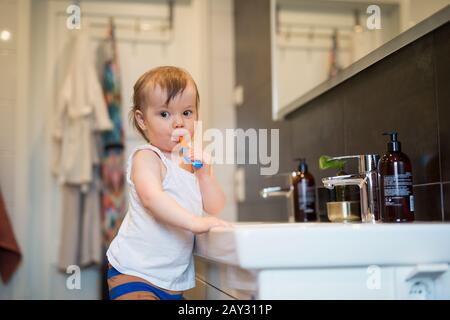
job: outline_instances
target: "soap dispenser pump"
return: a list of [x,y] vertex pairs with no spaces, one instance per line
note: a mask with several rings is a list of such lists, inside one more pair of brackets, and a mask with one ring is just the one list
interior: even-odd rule
[[316,205],[316,197],[315,182],[314,178],[310,172],[308,172],[308,167],[305,158],[296,158],[295,160],[299,161],[297,171],[293,172],[292,183],[293,189],[294,211],[295,222],[317,222]]
[[378,166],[380,193],[381,220],[384,222],[405,222],[414,221],[414,207],[413,184],[412,166],[408,156],[401,151],[401,144],[398,140],[398,133],[394,131],[382,134],[390,136],[390,140],[387,144],[387,152],[379,161]]

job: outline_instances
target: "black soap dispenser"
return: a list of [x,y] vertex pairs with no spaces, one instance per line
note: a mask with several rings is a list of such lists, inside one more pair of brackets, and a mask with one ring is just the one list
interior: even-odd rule
[[396,131],[382,134],[390,136],[390,140],[387,145],[388,151],[379,161],[378,166],[380,193],[381,222],[407,222],[414,221],[414,205],[412,168],[411,163],[407,155],[401,152],[401,144],[398,140],[398,134]]
[[304,158],[296,158],[299,162],[297,171],[293,173],[292,182],[293,188],[294,210],[294,216],[296,222],[317,222],[316,205],[316,198],[315,181],[313,175],[308,171],[308,167]]

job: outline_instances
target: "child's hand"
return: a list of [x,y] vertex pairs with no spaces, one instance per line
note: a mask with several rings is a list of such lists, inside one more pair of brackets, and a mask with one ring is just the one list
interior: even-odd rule
[[[183,128],[177,128],[172,132],[171,139],[172,141],[181,143],[181,146],[185,148],[186,154],[185,152],[185,157],[189,159],[191,163],[198,161],[202,163],[201,168],[195,168],[195,172],[199,177],[202,176],[211,175],[211,156],[207,153],[197,149],[191,145],[191,137],[189,131]],[[183,138],[183,141],[180,139]]]
[[192,163],[194,161],[198,161],[202,162],[202,167],[200,168],[195,169],[195,173],[198,177],[202,176],[211,175],[211,156],[206,152],[198,150],[195,150],[195,148],[190,148],[187,150],[187,154]]
[[232,227],[232,224],[226,221],[217,218],[213,216],[206,216],[204,217],[197,217],[197,218],[194,222],[194,224],[192,230],[193,233],[198,234],[204,233],[209,231],[211,228],[216,227]]

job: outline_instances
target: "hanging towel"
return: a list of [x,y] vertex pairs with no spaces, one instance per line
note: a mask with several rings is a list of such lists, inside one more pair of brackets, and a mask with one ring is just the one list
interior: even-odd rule
[[94,53],[90,45],[88,31],[84,28],[72,34],[73,48],[67,75],[65,76],[61,91],[58,98],[53,127],[53,135],[55,139],[52,170],[58,177],[60,181],[73,184],[87,184],[93,180],[93,165],[98,160],[95,153],[95,140],[94,135],[96,131],[104,131],[111,130],[113,126],[109,116],[101,85],[96,72]]
[[102,155],[102,179],[103,183],[102,196],[102,221],[104,238],[104,248],[108,248],[110,243],[115,236],[125,215],[126,205],[125,182],[124,133],[122,123],[122,116],[120,76],[120,72],[117,45],[115,39],[115,31],[114,22],[111,18],[108,41],[104,44],[105,55],[107,58],[104,64],[103,75],[103,87],[109,115],[113,124],[113,129],[102,134],[103,145],[104,147]]
[[3,200],[3,197],[0,190],[0,274],[4,283],[8,282],[19,265],[22,259],[22,255],[19,247],[14,235],[13,229],[7,214],[6,206]]
[[62,227],[59,259],[58,264],[60,269],[64,272],[68,265],[75,264],[81,267],[99,263],[102,257],[101,250],[101,218],[98,175],[98,167],[100,163],[99,147],[98,143],[100,132],[111,130],[113,126],[109,116],[99,77],[96,70],[94,52],[90,45],[89,32],[87,26],[80,30],[72,32],[69,44],[73,46],[69,60],[69,65],[67,73],[64,78],[58,98],[53,126],[54,144],[52,170],[61,184],[62,196]]
[[102,262],[101,223],[99,177],[97,168],[94,175],[94,182],[90,184],[87,193],[82,192],[79,185],[64,184],[62,187],[62,197],[63,203],[61,240],[58,265],[59,269],[64,272],[69,265],[77,265],[81,267],[88,267]]
[[328,78],[331,78],[335,76],[341,69],[341,67],[339,61],[339,55],[338,57],[339,51],[338,34],[338,30],[334,28],[333,33],[331,38],[332,42],[332,48],[330,49],[329,58],[329,67]]

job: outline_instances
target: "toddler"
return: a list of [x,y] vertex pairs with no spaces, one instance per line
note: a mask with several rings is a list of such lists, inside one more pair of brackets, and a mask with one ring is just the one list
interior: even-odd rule
[[198,119],[199,95],[196,84],[188,72],[176,67],[166,66],[152,69],[141,76],[134,86],[133,106],[131,113],[133,124],[148,144],[137,147],[130,155],[127,165],[126,179],[129,189],[129,208],[116,237],[112,241],[107,253],[109,263],[108,278],[110,298],[119,300],[126,299],[183,299],[183,291],[195,287],[195,276],[193,256],[194,234],[204,233],[217,226],[230,226],[230,224],[215,217],[223,209],[225,201],[224,193],[214,176],[209,155],[201,152],[195,153],[193,148],[188,148],[186,154],[190,160],[201,161],[203,165],[197,169],[185,161],[175,161],[173,155],[181,137],[187,141],[191,141],[194,134],[194,122]]

